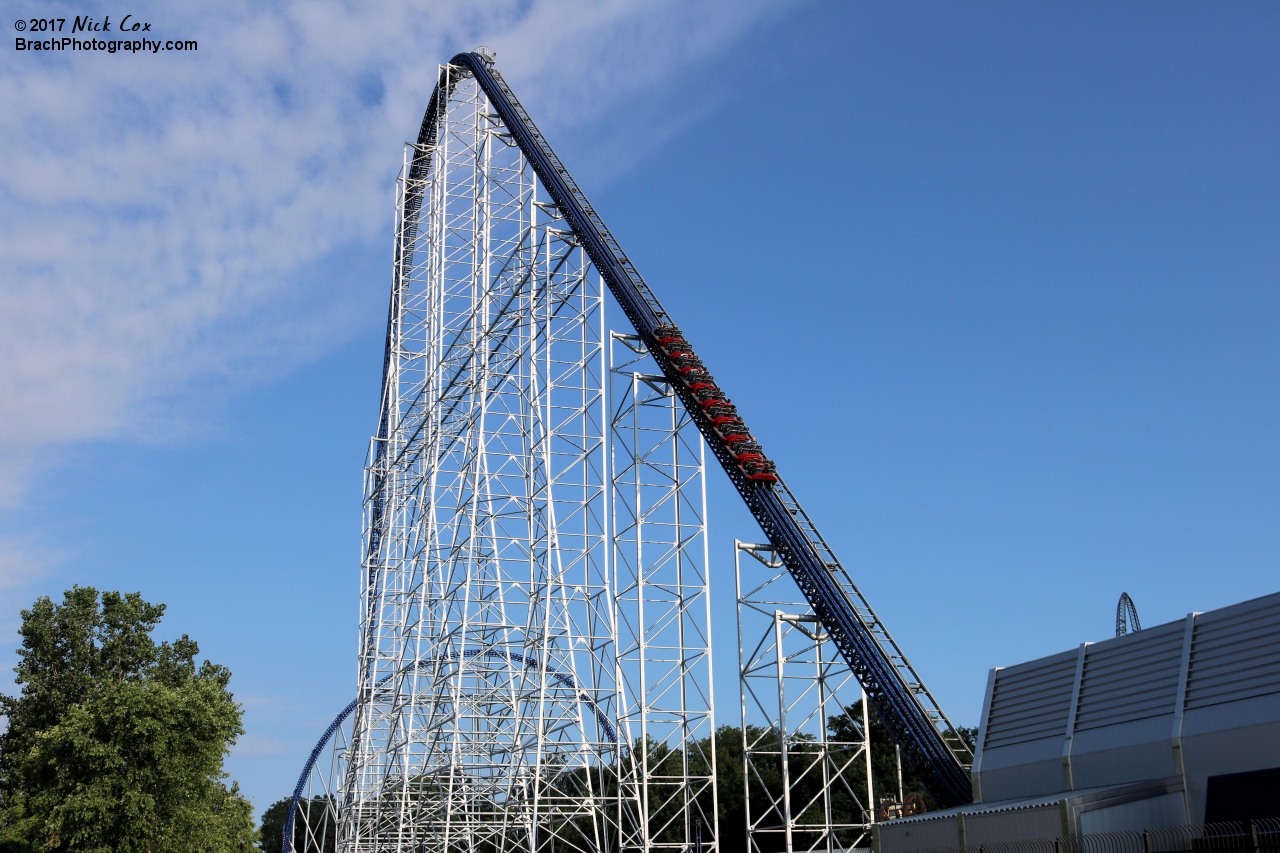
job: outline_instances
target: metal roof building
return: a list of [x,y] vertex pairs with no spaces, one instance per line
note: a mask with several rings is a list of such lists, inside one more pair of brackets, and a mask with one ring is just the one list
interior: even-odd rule
[[974,805],[882,824],[878,839],[883,853],[934,847],[950,847],[1251,818],[1280,817],[1280,592],[1134,633],[990,672],[973,771]]

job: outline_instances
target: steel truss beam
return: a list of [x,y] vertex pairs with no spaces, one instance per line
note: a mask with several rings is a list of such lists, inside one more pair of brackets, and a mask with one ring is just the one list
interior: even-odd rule
[[611,334],[610,365],[611,490],[617,613],[620,727],[631,747],[623,766],[624,783],[638,801],[637,822],[624,827],[623,849],[643,851],[715,851],[718,836],[715,743],[705,487],[705,451],[701,436],[637,336]]

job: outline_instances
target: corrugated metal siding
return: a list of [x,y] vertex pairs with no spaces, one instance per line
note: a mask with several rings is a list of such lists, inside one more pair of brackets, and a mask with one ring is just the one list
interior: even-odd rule
[[1185,708],[1190,709],[1280,692],[1280,595],[1274,595],[1221,611],[1203,614],[1197,618],[1192,648]]
[[890,821],[880,824],[880,840],[882,853],[895,853],[895,851],[910,851],[933,848],[957,848],[959,841],[958,823],[955,816],[912,822],[904,824],[896,821]]
[[[983,845],[1015,842],[1030,839],[1053,839],[1063,834],[1060,805],[1057,801],[1043,806],[987,813],[966,814],[966,842],[971,848]],[[1048,846],[1052,850],[1052,841]]]
[[1000,671],[996,677],[984,740],[984,749],[992,749],[1047,737],[1064,737],[1066,730],[1076,666],[1076,653],[1072,652],[1054,656],[1024,667]]
[[1184,632],[1182,623],[1172,623],[1147,630],[1116,641],[1110,641],[1087,648],[1076,720],[1076,731],[1174,713],[1176,702]]

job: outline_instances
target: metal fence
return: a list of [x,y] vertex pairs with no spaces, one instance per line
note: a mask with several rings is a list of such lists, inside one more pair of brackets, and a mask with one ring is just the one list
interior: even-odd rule
[[1163,827],[1144,830],[1102,833],[1066,837],[1033,839],[964,846],[921,848],[911,853],[1261,853],[1280,852],[1280,819],[1270,818],[1245,822]]

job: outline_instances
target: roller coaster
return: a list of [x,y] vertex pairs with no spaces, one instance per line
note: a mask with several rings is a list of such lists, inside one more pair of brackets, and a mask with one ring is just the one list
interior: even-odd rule
[[[801,504],[727,393],[643,278],[495,67],[494,55],[483,49],[456,55],[443,67],[414,144],[409,147],[403,176],[395,262],[400,277],[424,262],[414,255],[421,217],[430,204],[448,205],[429,180],[436,158],[451,156],[440,129],[451,100],[462,83],[478,87],[476,113],[501,143],[516,148],[550,200],[529,202],[567,228],[548,228],[546,237],[583,251],[634,330],[635,351],[645,351],[662,375],[649,377],[676,400],[733,486],[852,672],[901,752],[939,805],[946,807],[972,802],[969,749]],[[374,646],[390,632],[376,555],[384,552],[393,533],[389,496],[396,463],[409,451],[393,449],[393,432],[403,428],[404,412],[432,408],[417,398],[398,406],[391,390],[385,390],[378,434],[372,443],[367,486],[365,606],[362,659],[376,658]],[[387,683],[430,670],[446,680],[460,668],[493,660],[544,671],[543,684],[566,686],[609,733],[596,736],[600,750],[619,743],[607,716],[619,712],[601,697],[580,689],[572,674],[512,652],[421,652],[418,661],[401,660],[383,675],[362,675],[363,692],[325,736]],[[424,388],[436,382],[432,414],[424,415],[418,432],[441,431],[465,399],[448,396],[478,359],[491,360],[490,350],[472,347],[462,358],[445,359],[426,371]],[[411,308],[401,290],[394,291],[389,318],[383,389],[392,389],[405,362],[404,317]],[[492,338],[507,308],[498,304],[485,334]],[[300,779],[289,821],[303,795]],[[423,440],[410,435],[403,446]],[[363,747],[353,741],[353,756]]]

